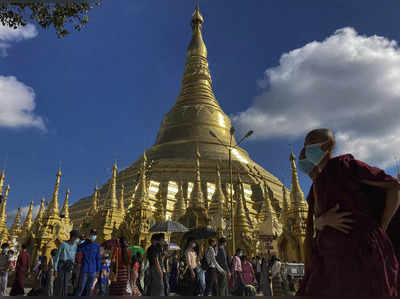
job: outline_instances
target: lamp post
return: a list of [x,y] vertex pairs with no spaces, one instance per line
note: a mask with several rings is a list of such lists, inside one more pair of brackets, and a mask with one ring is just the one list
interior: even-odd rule
[[[231,127],[230,132],[230,141],[229,146],[223,143],[213,131],[209,131],[210,135],[218,140],[220,144],[227,148],[228,150],[229,173],[230,179],[230,203],[231,211],[230,216],[231,220],[231,224],[232,246],[232,257],[235,253],[235,234],[234,221],[233,200],[233,185],[232,164],[232,142],[235,131],[235,127]],[[251,130],[247,132],[247,133],[235,146],[235,147],[240,145],[240,143],[253,134],[253,130]]]

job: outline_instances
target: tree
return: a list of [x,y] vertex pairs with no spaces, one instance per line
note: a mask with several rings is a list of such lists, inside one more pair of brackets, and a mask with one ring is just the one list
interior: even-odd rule
[[58,37],[63,37],[70,33],[66,28],[69,23],[73,24],[73,28],[79,32],[88,21],[88,12],[92,9],[94,5],[99,6],[101,1],[97,0],[61,0],[50,2],[52,1],[38,1],[2,0],[0,4],[0,22],[4,25],[16,29],[21,26],[25,26],[28,22],[30,20],[35,22],[43,28],[47,29],[53,26],[55,29]]

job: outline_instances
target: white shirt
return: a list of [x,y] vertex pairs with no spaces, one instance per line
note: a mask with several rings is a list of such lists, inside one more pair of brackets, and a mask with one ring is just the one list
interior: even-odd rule
[[224,273],[225,272],[223,268],[220,266],[216,260],[216,256],[217,254],[215,250],[212,246],[209,246],[206,252],[206,260],[210,268],[216,268],[220,273]]
[[273,264],[272,268],[271,273],[272,271],[272,278],[276,277],[280,272],[281,270],[281,262],[277,261]]

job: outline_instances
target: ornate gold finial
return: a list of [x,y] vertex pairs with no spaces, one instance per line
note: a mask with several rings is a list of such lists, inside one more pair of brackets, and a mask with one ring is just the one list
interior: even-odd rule
[[5,191],[2,202],[1,211],[1,215],[2,221],[6,222],[7,217],[6,210],[7,201],[10,188],[10,185],[7,185]]
[[33,221],[32,218],[33,211],[33,207],[34,201],[32,200],[30,204],[28,212],[22,226],[22,231],[26,233],[27,232],[31,229]]
[[281,222],[284,227],[286,227],[288,218],[289,210],[289,206],[287,196],[286,189],[284,185],[282,185],[282,206],[280,218]]
[[118,207],[122,214],[126,213],[125,212],[124,194],[125,187],[123,184],[121,186],[119,202]]
[[216,169],[216,174],[215,191],[211,200],[210,206],[209,209],[209,215],[212,217],[215,228],[220,231],[223,229],[223,220],[224,216],[226,216],[224,212],[224,205],[227,202],[224,194],[222,189],[222,185],[219,165],[217,162]]
[[195,56],[200,56],[206,58],[207,58],[207,49],[204,43],[201,32],[202,26],[204,22],[204,20],[199,10],[198,4],[197,3],[195,11],[192,16],[191,21],[191,25],[193,34],[192,35],[192,39],[190,43],[187,51],[187,55],[188,57]]
[[142,166],[140,170],[140,175],[138,185],[135,192],[133,196],[133,205],[136,209],[141,208],[147,205],[148,205],[148,192],[147,175],[146,177],[147,172],[146,168],[147,164],[147,158],[146,153],[144,153],[142,162]]
[[46,212],[45,213],[47,217],[51,216],[52,217],[58,217],[59,215],[59,204],[58,200],[59,192],[61,177],[61,170],[59,169],[56,176],[57,178],[53,193],[52,199],[51,200],[48,204],[46,208]]
[[12,225],[10,229],[10,236],[15,237],[17,237],[20,233],[21,229],[20,225],[21,217],[21,208],[19,207],[17,211],[17,214],[13,224]]
[[43,196],[41,199],[41,202],[38,213],[35,219],[35,223],[42,221],[45,207],[45,199]]
[[91,209],[90,209],[88,214],[91,215],[93,215],[97,213],[98,211],[98,196],[99,190],[97,184],[96,184],[92,198],[92,204]]
[[301,211],[308,209],[307,208],[307,205],[305,200],[304,199],[304,195],[301,189],[299,182],[297,170],[295,162],[296,158],[292,151],[290,155],[291,167],[291,183],[290,202],[292,212],[298,215],[300,214],[298,213],[305,213]]
[[201,186],[200,162],[200,155],[198,145],[196,147],[196,154],[195,152],[196,160],[195,180],[194,184],[193,189],[191,193],[191,202],[190,200],[191,207],[196,208],[203,208],[204,198]]
[[69,212],[69,201],[70,189],[67,189],[66,191],[64,203],[61,211],[61,215],[64,215],[63,221],[69,223],[70,219]]
[[116,162],[114,162],[112,173],[111,183],[109,187],[109,193],[110,197],[109,204],[111,209],[114,210],[118,209],[118,203],[116,191],[116,187],[117,171],[118,168],[117,167]]
[[235,192],[236,196],[236,205],[235,222],[235,226],[237,234],[242,232],[245,233],[249,231],[250,227],[245,211],[244,202],[245,198],[244,197],[244,193],[242,189],[243,187],[238,168],[237,170],[237,178],[238,182],[237,187],[237,192]]
[[3,193],[3,188],[5,180],[5,169],[3,168],[0,175],[0,198],[2,197]]
[[186,211],[186,207],[184,198],[183,194],[183,190],[182,185],[183,185],[181,181],[178,181],[177,183],[178,187],[178,191],[175,196],[176,201],[174,205],[173,215],[172,216],[172,220],[176,221],[180,221],[178,220],[185,215]]

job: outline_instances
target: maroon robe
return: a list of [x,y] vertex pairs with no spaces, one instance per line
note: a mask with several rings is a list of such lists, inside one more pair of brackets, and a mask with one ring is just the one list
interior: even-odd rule
[[305,276],[297,296],[397,296],[397,279],[399,264],[391,241],[386,233],[379,225],[385,202],[385,190],[361,183],[365,180],[377,182],[388,182],[397,180],[383,171],[354,159],[351,154],[331,158],[315,182],[318,204],[318,212],[317,217],[339,204],[339,212],[352,212],[351,218],[355,221],[349,234],[345,234],[330,227],[326,227],[313,238],[311,228],[313,224],[312,218],[314,211],[314,198],[312,186],[307,199],[309,205],[308,230],[308,237],[311,241],[311,252],[306,262]]
[[16,269],[16,273],[15,280],[14,280],[10,294],[10,296],[13,296],[24,295],[24,286],[25,274],[26,270],[28,267],[30,262],[29,253],[26,251],[22,251],[19,255],[17,260]]

